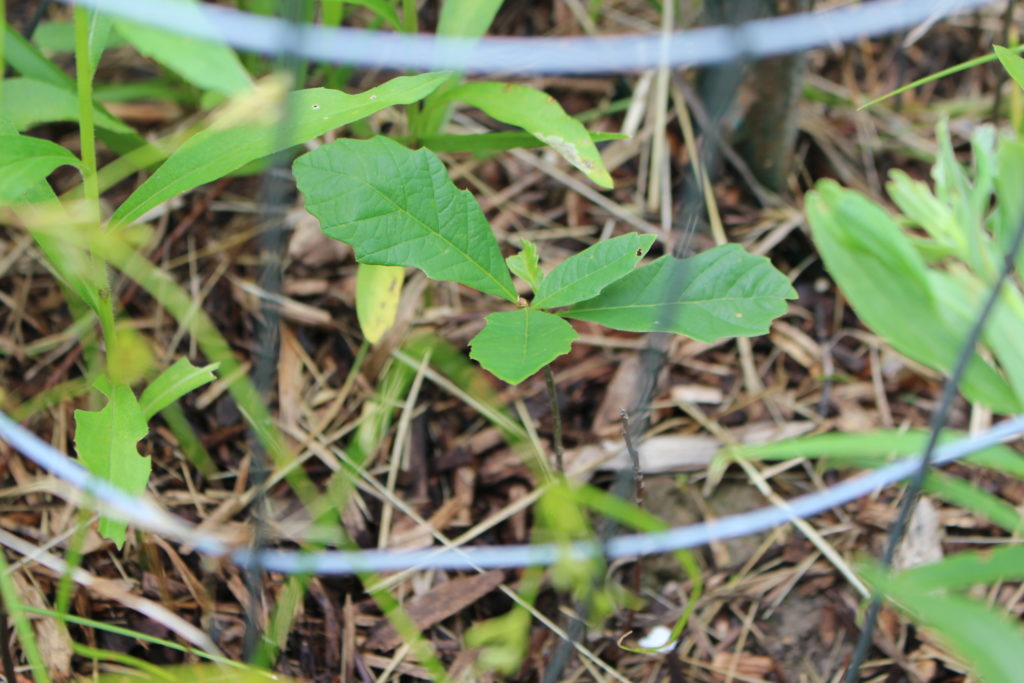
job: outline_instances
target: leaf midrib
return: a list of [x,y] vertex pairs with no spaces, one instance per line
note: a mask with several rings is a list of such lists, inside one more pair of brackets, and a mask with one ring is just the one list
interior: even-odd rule
[[[366,180],[347,172],[336,171],[331,169],[336,175],[354,179],[368,188],[394,206],[396,211],[405,215],[424,228],[429,234],[433,235],[445,244],[449,245],[459,254],[463,256],[466,260],[492,280],[499,290],[508,294],[513,294],[489,269],[484,267],[482,263],[473,258],[441,233],[439,228],[436,232],[429,225],[406,209],[394,199]],[[415,267],[415,264],[399,264]],[[375,216],[364,219],[377,218],[381,216]],[[515,301],[515,296],[512,296],[511,301]],[[462,193],[461,189],[455,192]],[[348,224],[355,223],[351,220]],[[456,197],[461,196],[457,193]]]

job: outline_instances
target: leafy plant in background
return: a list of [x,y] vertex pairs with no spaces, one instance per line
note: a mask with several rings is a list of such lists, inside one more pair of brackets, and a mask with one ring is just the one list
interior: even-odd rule
[[[806,209],[812,235],[828,271],[861,320],[901,353],[926,366],[949,375],[985,296],[994,284],[1013,237],[1024,218],[1024,144],[1012,136],[1000,138],[990,125],[976,128],[971,139],[972,164],[969,170],[957,160],[946,122],[937,127],[939,154],[932,168],[932,186],[896,170],[891,173],[887,193],[900,212],[894,215],[869,198],[826,179],[806,195]],[[1019,675],[1019,657],[1024,644],[1024,631],[1004,614],[962,594],[975,584],[1021,579],[1019,547],[983,553],[960,553],[934,564],[893,574],[868,562],[860,568],[865,579],[917,622],[930,628],[984,680],[1015,680]],[[1001,413],[1019,413],[1024,405],[1024,350],[1019,343],[1024,324],[1024,296],[1018,279],[1004,282],[999,299],[961,383],[960,389],[969,400]],[[730,448],[730,457],[775,460],[817,456],[828,467],[872,466],[898,455],[919,453],[928,439],[926,433],[886,430],[868,433],[814,435],[780,443]],[[1020,512],[1004,500],[959,478],[935,470],[926,476],[925,490],[957,506],[967,508],[1013,535],[1024,529]],[[972,455],[968,462],[1024,479],[1024,457],[1001,445]],[[995,53],[1014,80],[1024,88],[1024,59],[998,46]],[[1018,273],[1024,259],[1018,254]]]

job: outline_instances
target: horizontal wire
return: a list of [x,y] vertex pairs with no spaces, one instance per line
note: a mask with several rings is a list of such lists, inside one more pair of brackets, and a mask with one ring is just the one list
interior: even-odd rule
[[163,0],[76,0],[76,4],[192,37],[224,42],[238,49],[269,55],[281,54],[282,38],[288,31],[299,31],[298,39],[289,45],[292,55],[314,61],[360,67],[423,71],[450,70],[477,73],[585,75],[635,72],[665,66],[677,67],[719,63],[750,57],[766,57],[841,44],[861,38],[887,34],[993,3],[996,0],[877,0],[819,12],[796,13],[725,26],[713,26],[661,34],[559,37],[487,37],[476,39],[378,31],[307,24],[295,25],[281,19],[205,3],[197,5]]
[[[361,550],[302,552],[289,550],[243,549],[233,550],[214,536],[198,531],[193,525],[163,510],[147,499],[133,497],[99,478],[0,412],[0,437],[44,469],[102,501],[117,516],[139,527],[174,538],[210,556],[225,557],[244,568],[255,564],[264,570],[293,574],[332,575],[401,570],[415,567],[425,569],[482,569],[550,565],[564,558],[580,559],[598,556],[618,558],[661,553],[706,545],[711,542],[752,534],[782,525],[797,517],[805,518],[829,510],[910,476],[919,464],[919,456],[911,456],[851,478],[829,488],[788,501],[785,506],[770,507],[659,532],[617,536],[603,544],[593,543],[485,546],[407,551]],[[935,451],[934,465],[942,465],[1024,433],[1024,416],[1016,416],[977,435],[960,439]]]

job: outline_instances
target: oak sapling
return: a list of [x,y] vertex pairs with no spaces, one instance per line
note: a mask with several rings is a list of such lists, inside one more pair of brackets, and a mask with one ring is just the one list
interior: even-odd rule
[[512,385],[521,382],[569,350],[578,335],[565,318],[593,321],[615,329],[640,332],[673,332],[709,342],[726,337],[764,335],[773,319],[786,312],[786,300],[797,296],[787,278],[764,257],[750,254],[734,244],[720,246],[686,260],[665,256],[638,267],[656,237],[631,233],[600,242],[568,258],[546,274],[541,270],[535,245],[523,239],[522,251],[505,259],[478,204],[469,192],[455,188],[439,158],[427,149],[413,151],[389,139],[378,137],[367,140],[337,140],[297,158],[292,169],[309,211],[320,220],[324,234],[351,245],[359,263],[420,268],[431,279],[457,282],[517,305],[519,301],[512,279],[513,273],[529,284],[535,294],[527,304],[486,316],[486,327],[470,341],[470,356],[491,373]]

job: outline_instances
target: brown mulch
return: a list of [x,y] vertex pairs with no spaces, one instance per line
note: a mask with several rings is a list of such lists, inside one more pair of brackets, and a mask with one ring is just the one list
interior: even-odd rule
[[[270,363],[277,378],[266,399],[311,481],[333,495],[344,456],[360,453],[365,476],[339,506],[340,530],[360,546],[406,549],[439,545],[439,534],[460,544],[529,543],[533,505],[545,481],[470,398],[489,393],[512,420],[531,422],[529,443],[549,453],[554,426],[543,376],[510,388],[438,350],[428,367],[400,353],[410,338],[429,333],[462,354],[488,311],[465,288],[409,276],[396,330],[365,350],[354,313],[355,264],[348,249],[326,240],[292,196],[276,358],[260,359],[261,179],[227,179],[186,194],[153,219],[156,235],[147,255],[195,298],[249,369]],[[728,239],[764,255],[793,278],[799,297],[766,337],[708,345],[679,337],[668,342],[648,422],[644,506],[670,524],[682,525],[768,505],[765,490],[786,499],[826,486],[843,476],[802,462],[729,468],[720,478],[708,467],[721,444],[824,431],[926,426],[942,379],[898,356],[861,325],[822,270],[803,223],[799,195],[817,178],[832,177],[882,200],[881,182],[892,167],[924,177],[938,103],[957,103],[957,138],[988,117],[1000,78],[995,68],[977,69],[934,83],[871,111],[857,112],[856,103],[981,53],[1003,36],[997,11],[939,24],[912,47],[890,38],[812,53],[788,201],[765,207],[728,157],[712,191]],[[578,629],[585,606],[546,585],[537,600],[524,666],[510,676],[480,673],[461,636],[472,626],[510,611],[523,588],[523,571],[409,572],[376,578],[377,588],[401,602],[456,680],[827,681],[843,671],[857,635],[862,595],[844,576],[855,553],[878,553],[900,497],[895,487],[809,520],[810,535],[791,526],[697,550],[706,590],[674,652],[639,655],[618,647],[678,619],[693,585],[670,557],[610,565],[607,580],[631,591],[638,575],[638,603]],[[424,663],[388,623],[363,579],[324,576],[301,581],[268,572],[253,595],[243,571],[147,534],[132,534],[121,552],[97,535],[91,514],[42,472],[0,443],[4,490],[0,532],[19,598],[25,605],[53,609],[64,564],[74,546],[82,555],[69,610],[76,615],[243,659],[247,611],[278,652],[268,663],[280,674],[316,681],[429,680]],[[572,114],[597,110],[587,127],[616,132],[632,114],[633,137],[603,147],[617,187],[604,195],[622,210],[614,215],[591,187],[568,188],[560,177],[573,174],[541,149],[487,157],[444,155],[456,183],[473,191],[508,254],[523,234],[538,242],[550,264],[607,235],[661,225],[663,201],[675,217],[692,160],[679,110],[696,92],[673,86],[664,131],[656,130],[656,97],[631,99],[628,112],[603,113],[614,100],[631,97],[644,75],[587,79],[539,78],[522,82],[551,92]],[[261,460],[240,412],[219,381],[183,399],[184,415],[210,460],[205,465],[187,460],[177,431],[157,417],[141,451],[155,463],[149,491],[166,509],[204,528],[244,539],[252,532],[254,507],[268,539],[290,547],[301,536],[339,544],[338,527],[319,526],[282,480],[253,484]],[[73,410],[90,407],[83,353],[60,289],[28,235],[13,224],[0,227],[0,368],[3,408],[63,452],[72,453]],[[598,463],[621,437],[620,410],[636,399],[647,338],[578,322],[579,342],[554,367],[568,466],[580,479],[611,486],[615,466]],[[929,634],[884,610],[864,680],[963,680],[963,667]],[[33,619],[38,644],[55,680],[112,667],[72,652],[71,642],[123,653],[160,665],[194,661],[195,656],[89,626]],[[193,339],[141,289],[122,278],[114,280],[122,315],[146,336],[160,364],[181,357],[204,361]],[[570,1],[507,2],[495,31],[518,35],[576,35],[585,31]],[[933,501],[931,545],[948,552],[1003,535],[986,521]],[[597,32],[658,30],[659,13],[646,1],[605,1]],[[154,135],[174,130],[186,114],[173,106],[118,111]],[[99,79],[119,80],[154,67],[120,48],[101,65]],[[1021,504],[1022,485],[956,465],[951,471]],[[664,144],[671,164],[672,196],[657,198],[650,172],[651,149]],[[52,124],[31,133],[75,146],[73,127]],[[1019,586],[1005,584],[993,598],[1015,614],[1021,612]],[[372,130],[398,132],[403,118],[389,110],[368,121]],[[348,87],[356,92],[386,79],[382,73],[357,73]],[[464,132],[490,122],[467,109],[453,119]],[[114,206],[142,181],[141,173],[107,193]],[[957,403],[948,422],[965,428],[970,418],[967,404]],[[565,633],[572,633],[577,647],[560,663],[557,654]],[[694,236],[696,250],[714,245],[710,230]]]

